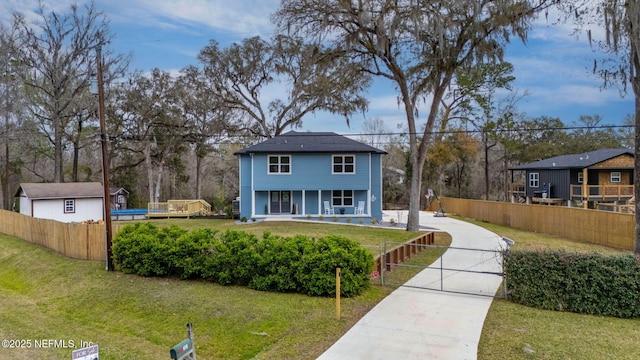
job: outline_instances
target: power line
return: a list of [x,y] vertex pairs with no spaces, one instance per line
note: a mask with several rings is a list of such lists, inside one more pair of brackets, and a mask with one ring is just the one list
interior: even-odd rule
[[[515,133],[550,131],[603,130],[630,129],[635,128],[635,124],[626,124],[622,125],[613,125],[579,126],[545,127],[521,128],[499,128],[488,131],[479,129],[454,129],[441,131],[419,132],[413,133],[413,135],[419,136],[426,135],[471,134],[477,134],[497,132],[500,133],[506,133],[510,132]],[[412,133],[406,131],[392,132],[368,133],[361,132],[359,133],[337,133],[335,134],[349,137],[360,136],[410,136]],[[109,135],[110,141],[119,140],[125,140],[140,141],[144,140],[146,136],[141,137],[134,135]],[[23,139],[23,135],[43,135],[43,133],[34,131],[20,131],[19,133],[13,134],[6,134],[5,138],[10,139]],[[226,141],[221,143],[226,143],[230,140],[237,139],[255,138],[256,136],[252,134],[235,134],[226,136]],[[316,131],[305,134],[307,136],[326,136],[321,133],[333,132],[331,131]],[[98,142],[100,134],[96,134],[85,137],[85,141],[95,137]],[[162,134],[166,137],[182,137],[184,134]],[[215,138],[216,135],[210,136]]]

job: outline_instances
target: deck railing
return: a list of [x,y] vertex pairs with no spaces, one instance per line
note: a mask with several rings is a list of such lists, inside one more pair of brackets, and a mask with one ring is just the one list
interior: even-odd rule
[[170,200],[166,202],[156,202],[148,203],[148,210],[147,217],[162,216],[169,214],[173,216],[186,216],[207,215],[211,213],[211,205],[203,200]]
[[585,199],[595,199],[610,200],[614,199],[619,200],[626,200],[634,196],[634,185],[587,185],[587,193],[583,194],[584,185],[571,185],[571,197],[574,199],[578,198]]
[[[576,200],[605,200],[609,201],[616,200],[627,200],[634,196],[634,185],[587,185],[587,195],[583,195],[583,185],[571,185],[570,188],[571,199]],[[509,185],[509,192],[511,195],[522,196],[526,196],[526,188],[524,184],[518,184],[514,183]]]

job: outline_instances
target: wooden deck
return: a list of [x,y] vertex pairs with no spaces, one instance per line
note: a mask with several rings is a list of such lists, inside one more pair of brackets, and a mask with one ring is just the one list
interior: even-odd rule
[[[570,200],[609,202],[625,202],[634,197],[634,185],[614,185],[608,184],[606,185],[586,185],[586,192],[583,185],[571,185],[570,188]],[[509,194],[514,198],[526,198],[527,194],[525,185],[516,183],[509,184]],[[532,196],[531,201],[535,203],[549,203],[554,204],[560,202],[569,200],[569,199],[547,198]]]
[[199,199],[197,200],[169,200],[168,202],[148,203],[148,207],[147,218],[187,218],[210,215],[211,213],[211,205],[204,200]]
[[573,200],[600,201],[626,201],[630,199],[634,196],[634,185],[586,185],[586,193],[582,193],[585,186],[581,185],[571,185],[571,196]]

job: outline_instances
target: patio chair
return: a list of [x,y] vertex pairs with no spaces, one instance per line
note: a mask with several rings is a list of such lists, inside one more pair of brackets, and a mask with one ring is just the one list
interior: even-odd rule
[[358,205],[355,209],[355,214],[360,215],[364,215],[364,201],[360,201],[359,200]]
[[324,201],[324,212],[326,215],[330,215],[335,214],[334,208],[331,206],[329,201]]

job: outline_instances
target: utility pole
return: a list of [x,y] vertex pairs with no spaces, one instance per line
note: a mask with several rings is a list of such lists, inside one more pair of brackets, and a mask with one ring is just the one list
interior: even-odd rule
[[97,46],[96,56],[98,91],[99,113],[99,118],[101,134],[102,163],[103,177],[103,186],[104,196],[103,200],[106,244],[106,271],[114,271],[114,266],[112,256],[112,232],[110,210],[110,191],[108,177],[109,168],[108,165],[107,140],[104,113],[104,101],[103,78],[102,67],[101,46]]

